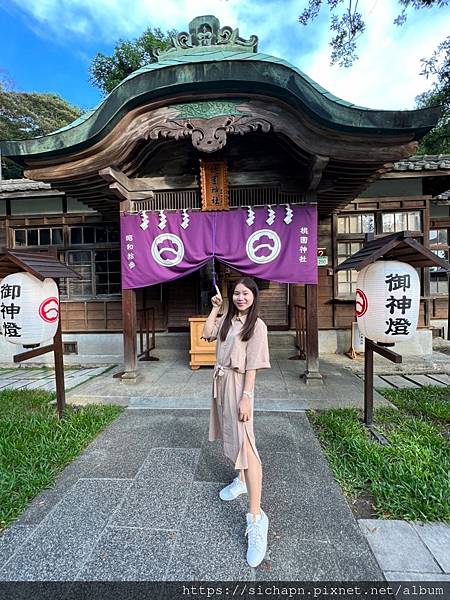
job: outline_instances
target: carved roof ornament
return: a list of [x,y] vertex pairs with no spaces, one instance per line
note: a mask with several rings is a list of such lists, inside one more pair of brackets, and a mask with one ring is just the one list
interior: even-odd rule
[[271,127],[271,123],[265,119],[251,115],[247,115],[237,116],[231,115],[206,119],[202,118],[176,119],[165,120],[165,122],[153,127],[148,134],[148,138],[153,139],[157,139],[160,137],[179,139],[191,137],[193,147],[202,152],[208,153],[212,153],[222,149],[226,145],[227,139],[227,135],[242,135],[259,130],[264,133],[270,132]]
[[235,50],[242,51],[257,52],[258,37],[254,34],[247,40],[239,36],[239,30],[226,26],[220,28],[220,22],[215,16],[211,15],[195,17],[189,24],[189,33],[185,32],[181,32],[177,35],[171,38],[172,47],[166,50],[155,49],[153,52],[154,58],[158,58],[170,53],[182,50],[187,50],[198,48],[216,46],[227,46],[227,50]]

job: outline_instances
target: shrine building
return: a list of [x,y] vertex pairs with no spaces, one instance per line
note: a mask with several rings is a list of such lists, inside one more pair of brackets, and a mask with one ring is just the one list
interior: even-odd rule
[[[367,109],[335,97],[287,61],[258,52],[258,37],[245,38],[210,15],[192,19],[188,32],[176,35],[169,49],[158,54],[155,61],[130,74],[95,108],[64,128],[44,136],[25,141],[0,141],[0,152],[25,168],[25,180],[0,180],[0,232],[2,248],[39,252],[52,250],[82,277],[61,282],[62,330],[68,362],[124,361],[124,372],[133,376],[137,369],[139,331],[154,321],[156,348],[179,344],[180,334],[188,338],[189,318],[209,314],[213,289],[212,260],[187,275],[133,289],[122,286],[120,215],[155,215],[163,228],[165,216],[177,212],[185,217],[198,211],[221,212],[264,210],[270,219],[270,210],[300,206],[317,210],[317,247],[312,248],[318,271],[317,284],[286,283],[257,277],[261,293],[260,314],[271,332],[303,332],[308,377],[319,373],[319,353],[348,351],[351,341],[351,326],[355,319],[356,271],[333,272],[335,267],[362,247],[366,234],[382,235],[405,230],[415,232],[422,242],[448,261],[450,222],[450,156],[414,157],[418,141],[438,123],[440,108],[400,111]],[[446,273],[422,268],[419,331],[412,342],[403,342],[401,353],[430,354],[433,329],[446,334],[448,311],[448,281]],[[225,298],[230,283],[242,273],[217,259],[214,274]],[[8,361],[12,353],[2,339],[0,346],[0,361]]]

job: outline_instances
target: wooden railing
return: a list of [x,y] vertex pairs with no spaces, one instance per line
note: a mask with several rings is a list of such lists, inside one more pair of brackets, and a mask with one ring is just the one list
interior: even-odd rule
[[[155,332],[155,311],[154,307],[150,307],[137,310],[137,321],[139,336],[139,352],[137,357],[141,361],[155,361],[160,359],[150,356],[150,352],[156,347]],[[151,336],[151,345],[150,342],[150,334]]]
[[298,304],[294,304],[295,325],[296,337],[296,346],[298,349],[298,360],[306,360],[306,350],[307,352],[306,343],[306,307]]

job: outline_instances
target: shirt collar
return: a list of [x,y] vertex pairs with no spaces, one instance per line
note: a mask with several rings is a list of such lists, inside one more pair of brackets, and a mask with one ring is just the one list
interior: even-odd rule
[[247,315],[245,314],[241,316],[237,315],[236,314],[233,318],[234,320],[238,320],[241,321],[242,324],[244,324],[247,318]]

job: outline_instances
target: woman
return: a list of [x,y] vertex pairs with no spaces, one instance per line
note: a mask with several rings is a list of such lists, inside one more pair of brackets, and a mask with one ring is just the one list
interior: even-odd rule
[[263,560],[267,547],[268,517],[260,507],[262,480],[262,470],[260,457],[256,448],[253,427],[253,409],[255,377],[257,369],[270,368],[267,333],[267,326],[258,316],[259,289],[253,279],[244,276],[233,284],[227,314],[217,319],[223,300],[219,290],[216,285],[217,294],[211,298],[213,307],[203,329],[203,337],[209,341],[217,340],[216,357],[213,378],[213,394],[210,418],[209,440],[223,439],[224,454],[234,463],[234,468],[240,471],[239,475],[219,493],[220,498],[226,501],[233,500],[242,494],[249,492],[249,511],[246,516],[248,540],[247,560],[250,566],[255,567]]

